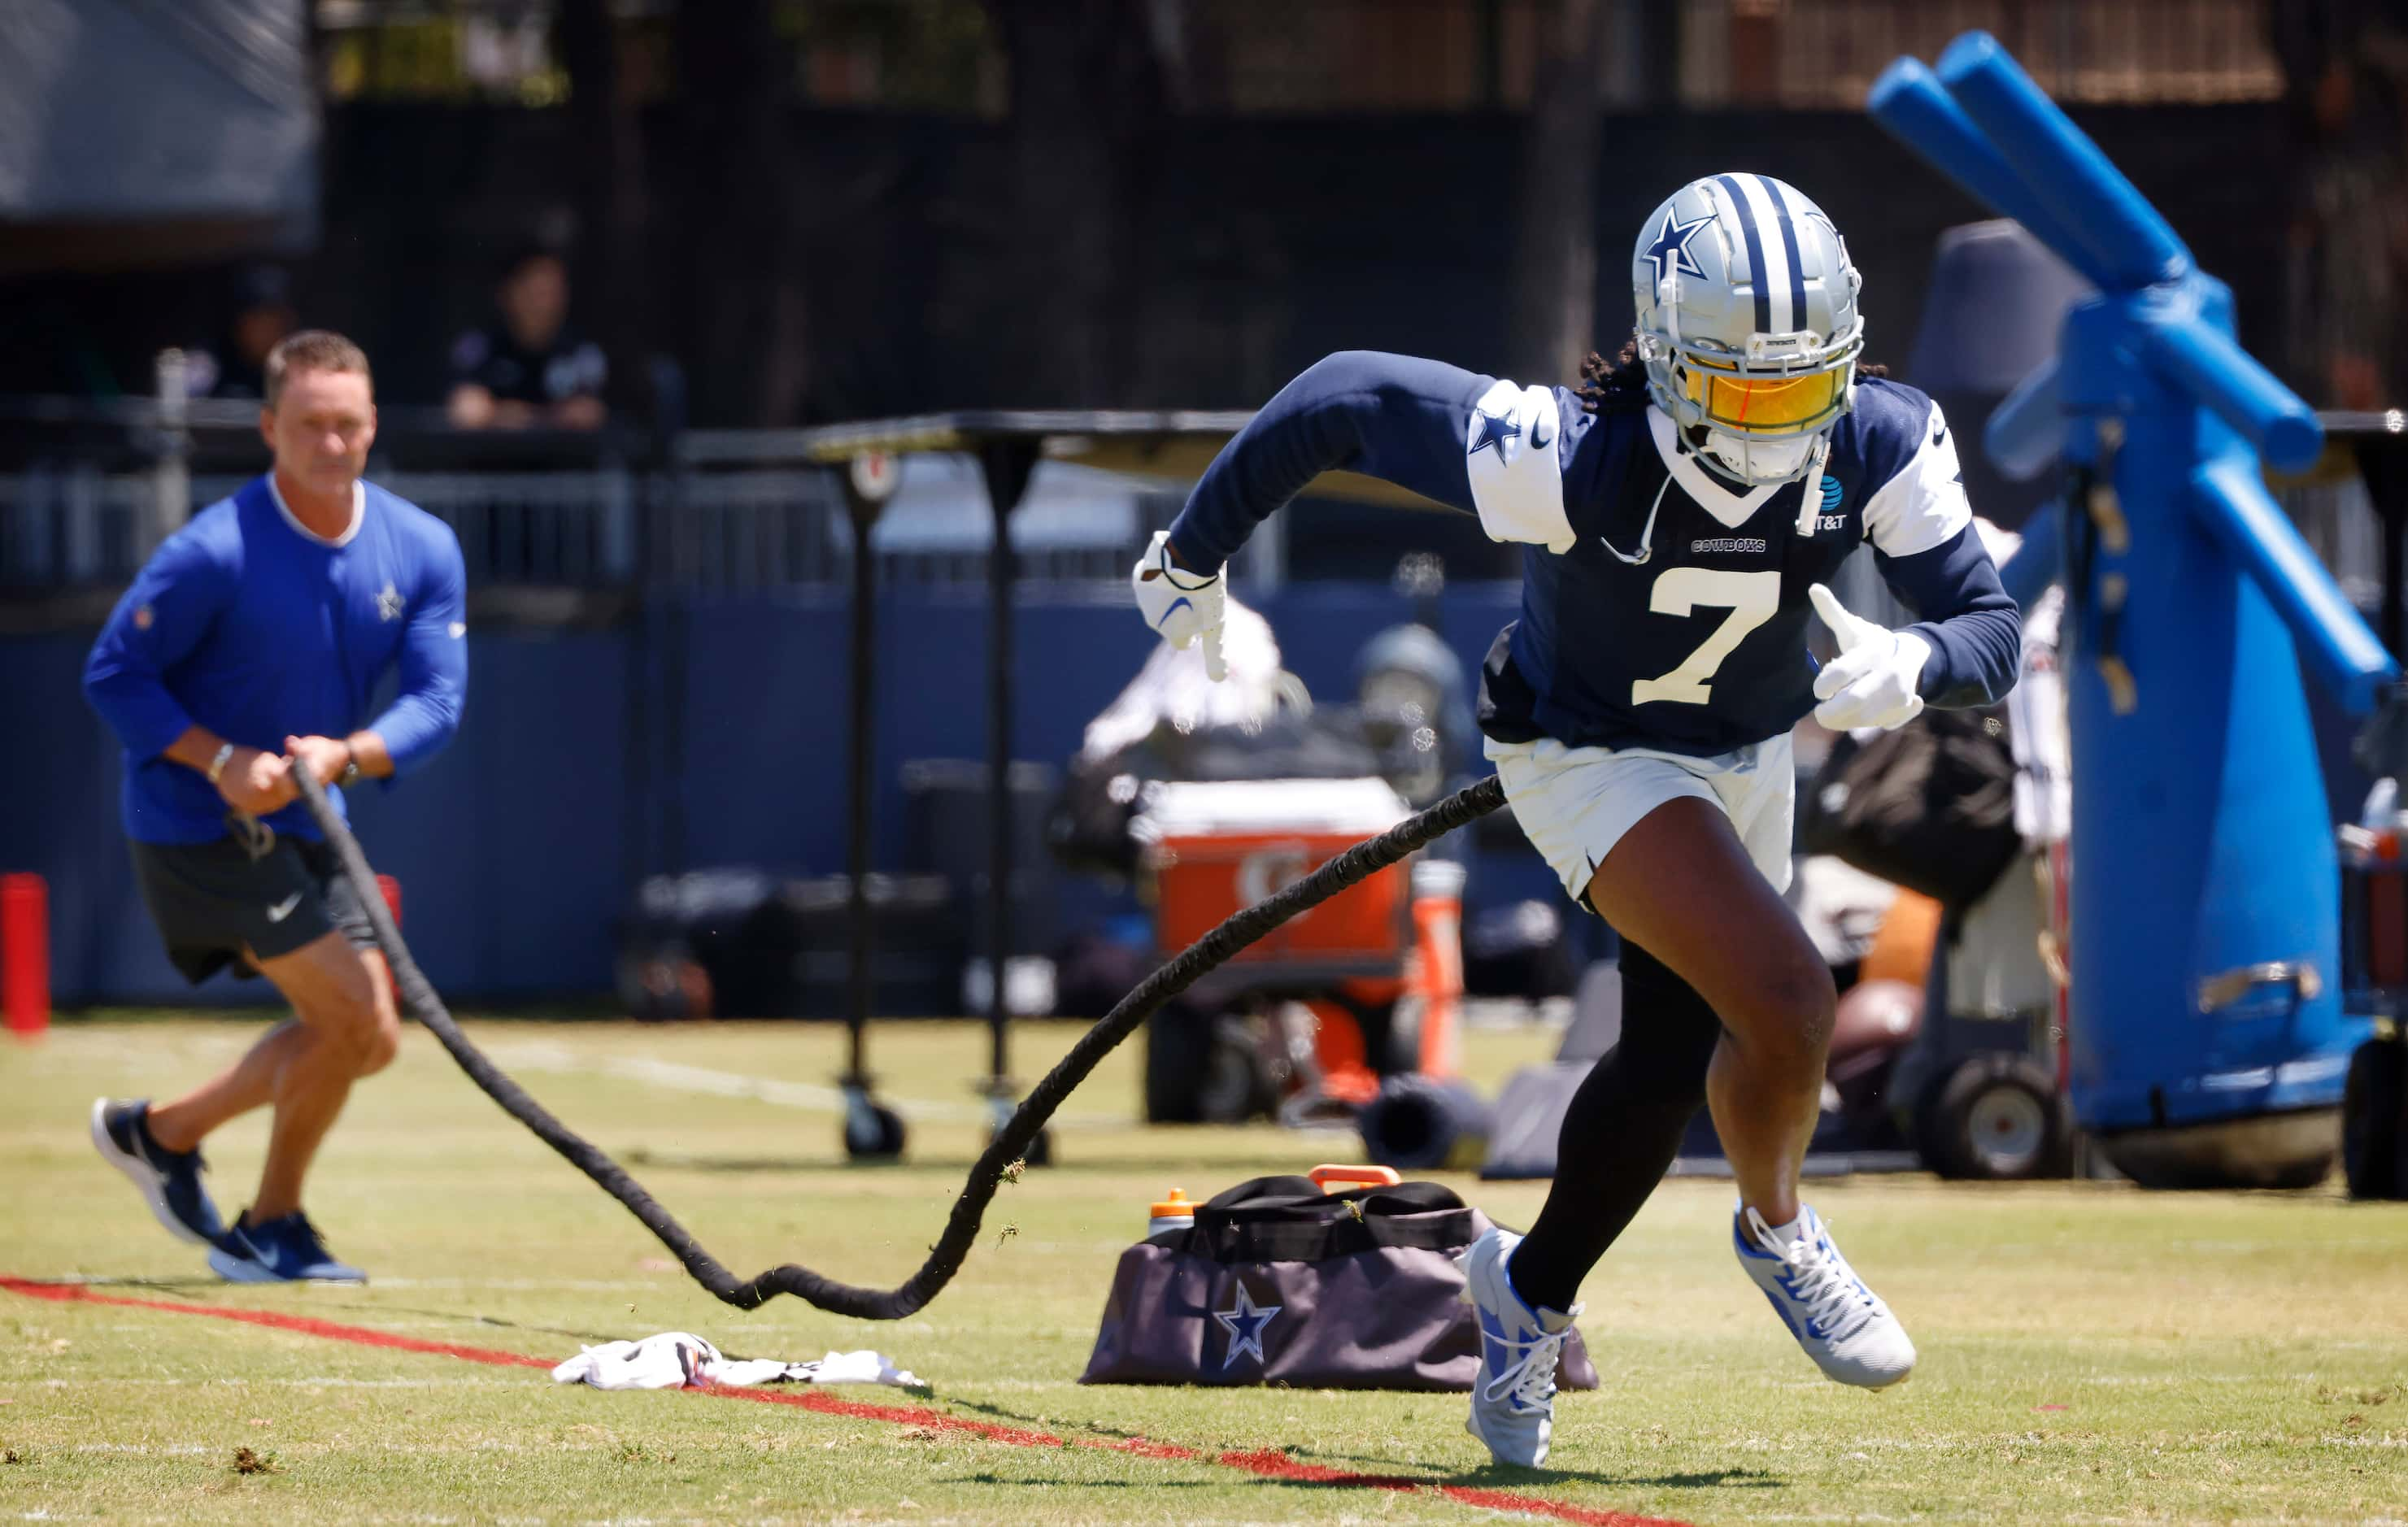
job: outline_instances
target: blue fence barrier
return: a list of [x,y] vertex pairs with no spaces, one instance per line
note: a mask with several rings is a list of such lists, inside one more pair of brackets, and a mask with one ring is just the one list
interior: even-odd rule
[[[371,858],[403,881],[414,953],[447,994],[509,1001],[602,993],[611,987],[611,925],[645,872],[740,862],[812,874],[840,872],[844,860],[846,607],[838,598],[785,601],[654,603],[638,624],[596,631],[473,633],[471,698],[454,745],[400,788],[355,791],[354,811]],[[38,743],[0,749],[0,867],[40,872],[51,885],[55,998],[64,1005],[265,1001],[255,982],[187,988],[165,963],[139,903],[117,817],[118,748],[79,692],[90,630],[0,637],[0,679],[14,736]],[[896,864],[907,838],[900,766],[913,758],[979,756],[984,712],[982,603],[937,590],[899,590],[882,596],[876,863]],[[1133,676],[1149,650],[1136,618],[1116,600],[1030,598],[1019,607],[1016,736],[1020,756],[1059,764],[1075,750],[1085,724]],[[1310,583],[1265,602],[1290,665],[1315,693],[1335,700],[1350,693],[1354,655],[1372,633],[1412,616],[1411,601],[1379,587]],[[1512,585],[1462,585],[1440,601],[1441,634],[1473,665],[1514,607]]]

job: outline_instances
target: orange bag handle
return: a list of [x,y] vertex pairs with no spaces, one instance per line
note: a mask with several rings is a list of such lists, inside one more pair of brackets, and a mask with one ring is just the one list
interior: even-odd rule
[[1377,1165],[1326,1164],[1313,1167],[1307,1175],[1317,1187],[1327,1192],[1333,1183],[1380,1187],[1399,1185],[1402,1179],[1393,1168]]

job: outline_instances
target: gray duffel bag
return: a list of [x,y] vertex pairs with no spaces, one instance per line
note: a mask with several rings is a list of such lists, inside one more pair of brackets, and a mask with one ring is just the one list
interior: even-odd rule
[[[1082,1383],[1177,1384],[1468,1391],[1478,1369],[1478,1332],[1455,1260],[1490,1222],[1441,1185],[1422,1181],[1325,1194],[1305,1177],[1265,1177],[1240,1183],[1197,1208],[1193,1228],[1170,1231],[1129,1248],[1121,1257]],[[1596,1389],[1597,1374],[1576,1333],[1565,1347],[1557,1382],[1565,1389]]]

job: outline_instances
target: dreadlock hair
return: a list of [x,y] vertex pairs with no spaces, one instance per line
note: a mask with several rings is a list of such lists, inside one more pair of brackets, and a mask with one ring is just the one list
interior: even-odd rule
[[[1611,363],[1598,351],[1591,351],[1581,366],[1581,379],[1573,391],[1584,412],[1594,415],[1641,409],[1650,402],[1646,371],[1639,357],[1635,337],[1626,341]],[[1878,364],[1858,364],[1855,375],[1859,378],[1886,378],[1889,368]]]

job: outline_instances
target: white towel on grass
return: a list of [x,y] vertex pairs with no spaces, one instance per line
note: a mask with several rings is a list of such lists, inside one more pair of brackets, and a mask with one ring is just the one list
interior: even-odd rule
[[923,1387],[917,1377],[876,1351],[830,1352],[819,1361],[793,1363],[772,1359],[730,1360],[703,1337],[682,1332],[659,1334],[638,1341],[617,1341],[586,1348],[553,1368],[552,1377],[557,1383],[584,1383],[602,1390],[665,1389],[712,1386],[749,1387],[785,1382],[819,1384],[874,1383],[904,1388]]

